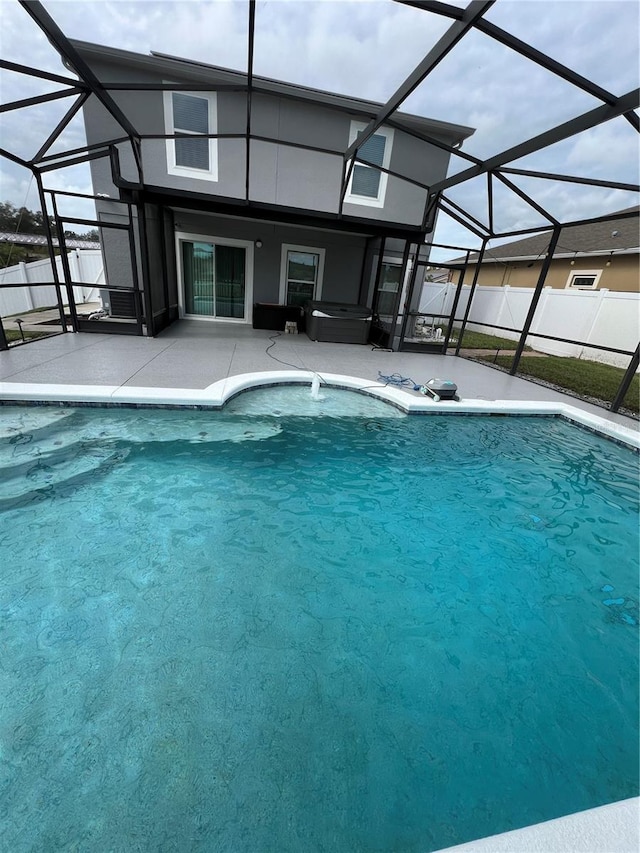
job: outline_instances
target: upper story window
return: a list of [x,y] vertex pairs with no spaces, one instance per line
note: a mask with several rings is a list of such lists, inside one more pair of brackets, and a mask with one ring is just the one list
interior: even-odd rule
[[566,288],[586,289],[596,289],[602,272],[602,270],[577,270],[571,272],[567,281]]
[[[386,128],[379,128],[364,144],[358,151],[357,157],[367,161],[368,165],[358,162],[354,164],[346,195],[345,201],[353,203],[378,207],[384,206],[388,175],[374,167],[379,166],[388,169],[391,157],[394,130]],[[358,134],[365,129],[366,124],[359,122],[351,121],[349,144],[355,141]]]
[[199,136],[203,134],[216,133],[217,124],[216,97],[215,93],[164,92],[165,125],[167,133],[189,134],[189,137],[181,137],[167,140],[167,169],[170,174],[216,181],[218,177],[217,158],[217,140]]

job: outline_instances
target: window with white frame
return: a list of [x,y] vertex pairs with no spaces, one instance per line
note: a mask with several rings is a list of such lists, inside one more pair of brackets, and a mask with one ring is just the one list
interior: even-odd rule
[[167,141],[167,169],[170,174],[216,181],[218,177],[217,154],[217,140],[201,135],[216,133],[217,122],[216,93],[167,92],[164,95],[165,127],[167,134],[187,134]]
[[566,288],[581,289],[596,289],[603,270],[572,270],[567,281]]
[[325,249],[287,244],[282,244],[281,259],[280,294],[280,303],[289,306],[304,306],[307,301],[320,299],[322,290],[325,254]]
[[[394,130],[386,128],[380,128],[357,150],[357,158],[367,163],[355,162],[352,171],[344,201],[359,204],[380,207],[384,206],[388,175],[375,167],[380,166],[388,170],[391,157]],[[349,144],[353,143],[367,125],[361,122],[351,121]]]

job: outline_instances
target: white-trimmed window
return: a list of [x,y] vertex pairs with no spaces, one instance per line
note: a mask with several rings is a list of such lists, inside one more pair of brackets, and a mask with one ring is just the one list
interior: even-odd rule
[[565,288],[580,289],[596,289],[603,270],[572,270],[569,275]]
[[[357,152],[357,158],[367,161],[366,163],[355,162],[346,192],[345,201],[352,203],[377,207],[384,207],[388,175],[374,167],[379,165],[388,170],[390,162],[394,130],[382,127],[377,130],[364,144]],[[352,121],[350,127],[349,146],[356,140],[358,134],[368,126],[363,122]]]
[[175,92],[165,91],[164,96],[165,128],[167,134],[180,133],[189,136],[166,140],[167,168],[169,174],[208,180],[217,181],[218,177],[217,150],[217,140],[200,136],[217,132],[217,109],[215,93],[191,92]]
[[324,269],[325,249],[287,244],[283,244],[281,258],[280,297],[280,303],[289,306],[304,306],[308,300],[317,300],[321,299]]

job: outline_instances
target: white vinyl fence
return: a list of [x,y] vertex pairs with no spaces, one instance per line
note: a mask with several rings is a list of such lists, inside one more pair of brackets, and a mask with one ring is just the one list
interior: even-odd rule
[[[29,263],[22,263],[0,270],[0,316],[8,316],[41,308],[57,306],[57,301],[55,287],[30,287],[29,282],[53,282],[54,278],[51,263],[49,258]],[[105,282],[101,250],[73,249],[68,255],[72,279],[91,283],[94,287],[73,287],[74,297],[77,304],[100,301],[99,290]],[[55,258],[60,282],[64,280],[61,257]],[[62,295],[64,304],[68,303],[66,287],[62,286]],[[3,288],[2,284],[24,284],[24,287]]]
[[[628,365],[630,357],[593,349],[588,344],[605,346],[634,352],[640,336],[640,294],[610,291],[605,289],[590,291],[554,289],[546,286],[542,292],[526,344],[538,351],[554,355],[576,357],[623,367]],[[519,329],[523,327],[533,294],[533,288],[501,286],[477,286],[468,322],[469,329],[517,341],[521,334],[489,328],[483,324],[489,324]],[[435,283],[425,282],[420,303],[420,312],[447,315],[451,310],[456,287],[455,283]],[[471,287],[464,284],[455,317],[463,319]],[[565,344],[536,337],[536,332],[582,342],[585,345]]]

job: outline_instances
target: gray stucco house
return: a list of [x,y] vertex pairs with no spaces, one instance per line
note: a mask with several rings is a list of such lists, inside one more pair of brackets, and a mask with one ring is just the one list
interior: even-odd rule
[[83,106],[88,145],[97,153],[108,145],[110,157],[98,156],[90,162],[108,285],[115,317],[138,310],[141,331],[152,336],[180,317],[207,319],[215,335],[215,321],[261,324],[257,313],[264,305],[298,306],[310,299],[364,304],[373,309],[387,343],[398,323],[402,290],[411,262],[433,225],[428,203],[428,187],[445,177],[452,148],[459,147],[473,129],[398,112],[361,147],[356,157],[367,162],[345,162],[345,151],[376,112],[379,104],[255,76],[159,54],[142,55],[74,40],[73,45],[139,134],[142,143],[136,152],[111,113],[93,96]]

